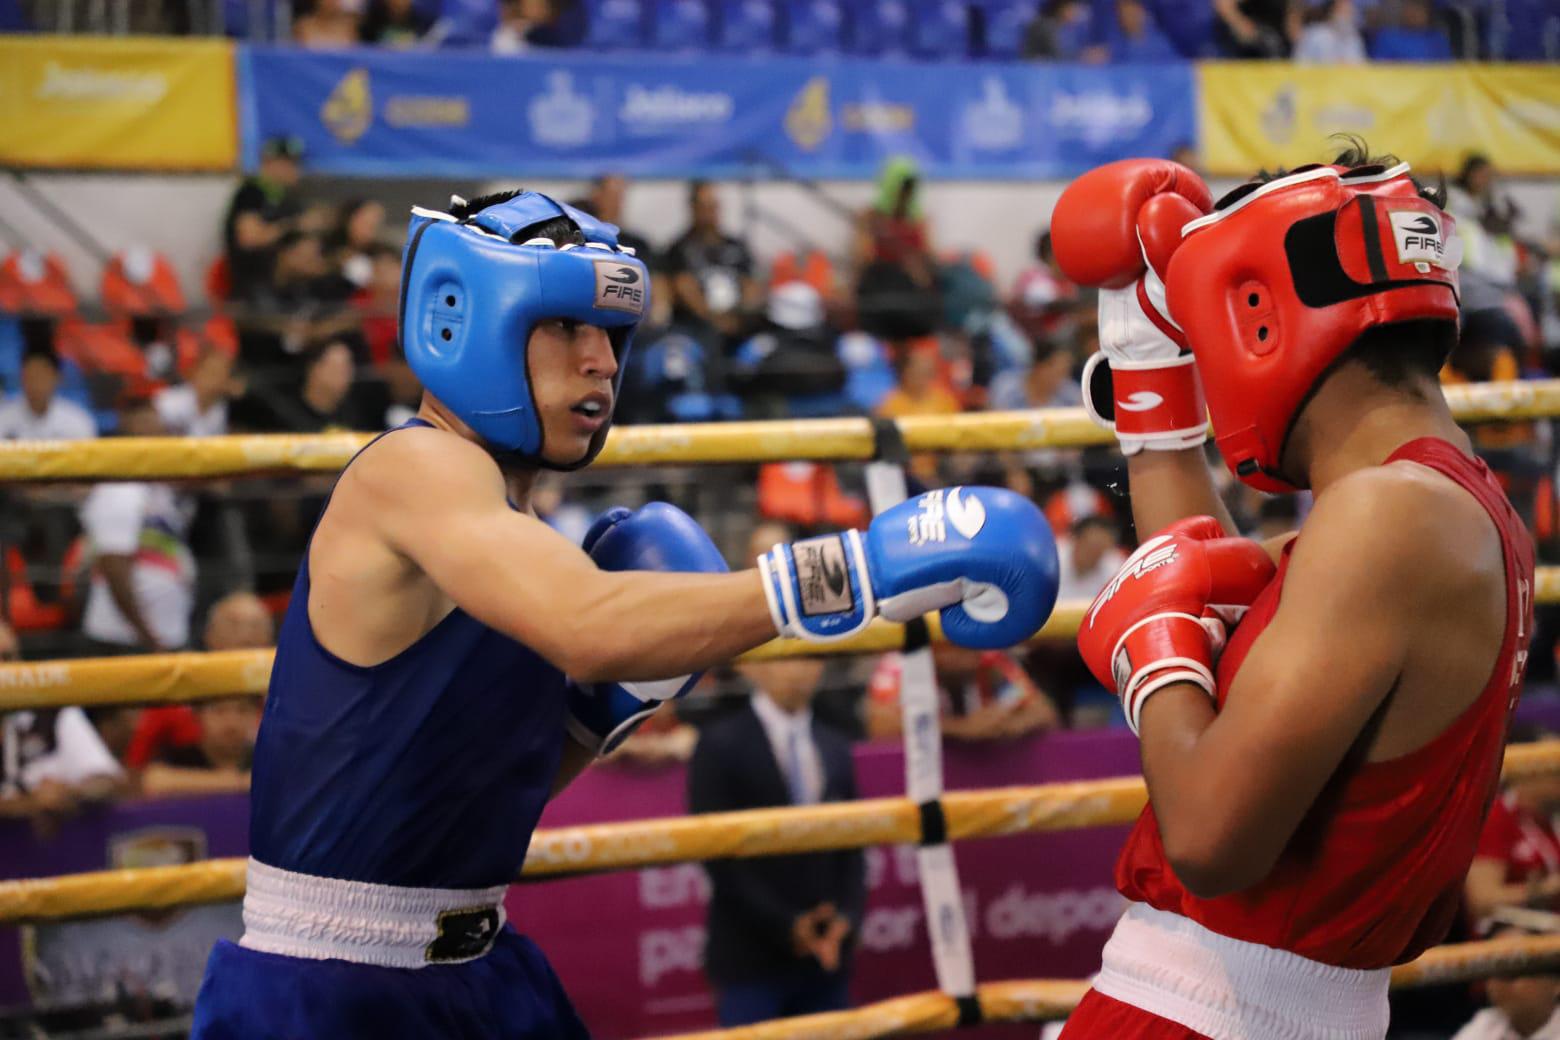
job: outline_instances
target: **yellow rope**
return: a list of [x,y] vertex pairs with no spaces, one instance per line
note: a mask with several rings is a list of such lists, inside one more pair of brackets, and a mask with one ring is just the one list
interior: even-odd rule
[[[265,693],[268,684],[272,650],[135,655],[109,658],[60,659],[0,665],[0,713],[75,705],[95,706],[196,701],[229,695]],[[809,656],[874,654],[898,650],[904,646],[905,626],[876,619],[859,634],[836,642],[816,643],[780,638],[740,656],[741,661]],[[1087,604],[1061,603],[1031,643],[1068,638],[1076,634]],[[1538,568],[1535,577],[1535,602],[1560,603],[1560,567]],[[945,641],[936,614],[926,616],[933,642]]]
[[[788,1018],[739,1028],[676,1035],[662,1040],[876,1040],[955,1028],[960,1017],[954,999],[936,990],[894,998],[847,1011]],[[1486,978],[1496,974],[1540,970],[1560,964],[1560,936],[1537,936],[1448,945],[1431,949],[1415,962],[1393,969],[1392,987],[1401,988]],[[1085,980],[1017,980],[982,984],[976,990],[985,1022],[1026,1023],[1061,1019],[1071,1013],[1089,987]]]
[[[74,705],[95,706],[196,701],[237,694],[266,693],[273,654],[271,650],[232,651],[134,655],[104,658],[56,659],[0,665],[0,713]],[[780,638],[741,656],[739,660],[761,660],[787,657],[881,653],[903,648],[905,636],[904,625],[877,620],[856,636],[828,644]],[[1069,638],[1076,633],[1085,604],[1062,604],[1034,640]],[[935,614],[926,618],[934,641],[944,641]]]
[[[742,858],[917,842],[921,837],[919,808],[907,798],[878,799],[545,829],[536,831],[521,876],[528,879],[732,857]],[[234,858],[163,867],[106,871],[0,883],[0,923],[52,920],[234,900],[244,894],[243,860]],[[949,838],[959,840],[1124,824],[1134,821],[1148,800],[1142,777],[1132,776],[1058,784],[948,792],[943,800]],[[1560,773],[1560,740],[1508,748],[1505,773],[1508,778]]]
[[[283,472],[337,471],[372,435],[365,432],[311,435],[237,435],[201,438],[110,438],[88,441],[0,441],[0,481],[181,479]],[[613,430],[596,466],[766,462],[802,459],[863,460],[873,457],[876,443],[871,422],[864,417],[758,422],[619,426]],[[1112,434],[1094,425],[1080,408],[899,418],[906,446],[913,452],[1002,452],[1081,447],[1112,442]],[[1444,388],[1455,417],[1464,422],[1543,418],[1560,414],[1560,379],[1464,385]]]

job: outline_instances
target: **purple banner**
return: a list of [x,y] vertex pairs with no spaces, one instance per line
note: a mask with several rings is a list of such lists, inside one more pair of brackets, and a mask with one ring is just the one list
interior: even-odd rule
[[[507,902],[512,921],[543,947],[591,1028],[602,1040],[677,1032],[713,1026],[713,999],[701,969],[707,882],[698,864],[516,885]],[[1125,829],[1112,828],[961,843],[957,854],[979,979],[1081,977],[1097,969],[1099,952],[1122,906],[1109,877]],[[237,797],[124,804],[74,821],[55,837],[41,843],[22,825],[0,825],[0,877],[24,877],[244,853],[248,805]],[[28,962],[36,998],[63,1001],[109,981],[193,993],[202,952],[217,934],[237,934],[236,907],[152,917],[69,923],[35,930]],[[852,993],[862,1003],[935,987],[911,847],[888,847],[867,851],[869,897]],[[1131,774],[1138,769],[1136,742],[1119,730],[1060,734],[1016,743],[946,746],[945,765],[949,789],[977,789]],[[583,775],[543,816],[543,827],[678,815],[685,811],[685,772],[680,766],[649,771],[608,765]],[[903,791],[903,756],[897,747],[863,746],[855,754],[862,797],[894,796]],[[27,1002],[18,929],[0,929],[0,1004]],[[1015,1032],[993,1029],[982,1036],[1033,1035],[1033,1026]]]

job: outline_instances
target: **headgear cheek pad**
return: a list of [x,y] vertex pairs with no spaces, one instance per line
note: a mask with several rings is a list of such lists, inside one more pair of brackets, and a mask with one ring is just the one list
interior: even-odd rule
[[1415,320],[1457,321],[1460,247],[1452,217],[1419,196],[1404,163],[1390,169],[1311,167],[1226,198],[1215,212],[1186,224],[1165,278],[1170,314],[1186,333],[1200,373],[1217,444],[1230,470],[1247,485],[1268,492],[1296,491],[1296,484],[1280,473],[1280,459],[1295,418],[1322,376],[1369,328]]
[[[423,386],[498,452],[550,468],[573,469],[591,462],[605,442],[606,425],[595,436],[587,456],[567,465],[542,460],[544,437],[528,373],[527,344],[534,326],[547,319],[567,319],[606,330],[619,365],[613,392],[619,390],[632,336],[650,305],[649,274],[642,261],[617,246],[616,228],[540,194],[525,192],[462,219],[426,210],[414,209],[403,259],[400,329],[404,355]],[[588,244],[558,246],[548,239],[522,239],[527,229],[561,216],[576,222]]]

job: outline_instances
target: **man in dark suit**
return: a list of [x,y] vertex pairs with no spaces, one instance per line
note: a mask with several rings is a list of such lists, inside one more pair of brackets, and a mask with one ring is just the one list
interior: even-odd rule
[[[712,883],[705,965],[716,994],[720,1024],[729,1027],[787,1016],[847,1008],[851,948],[860,929],[865,899],[864,863],[860,852],[856,850],[712,862],[706,864]],[[847,737],[812,715],[811,704],[824,668],[822,660],[797,658],[743,666],[755,689],[748,704],[711,724],[700,738],[689,771],[689,810],[698,813],[850,800],[857,797],[853,762]]]

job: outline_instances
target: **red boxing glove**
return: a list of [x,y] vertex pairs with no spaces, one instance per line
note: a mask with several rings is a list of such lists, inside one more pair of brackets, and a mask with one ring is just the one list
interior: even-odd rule
[[1181,227],[1212,209],[1212,197],[1205,183],[1192,170],[1168,160],[1122,160],[1098,168],[1073,181],[1059,198],[1050,227],[1058,267],[1079,284],[1100,287],[1099,322],[1101,351],[1087,362],[1083,377],[1084,403],[1094,421],[1115,431],[1125,455],[1145,450],[1177,450],[1200,446],[1206,439],[1206,405],[1183,335],[1168,313],[1162,276],[1181,240]]
[[1192,682],[1213,697],[1215,693],[1213,666],[1226,638],[1225,620],[1236,621],[1276,573],[1270,557],[1258,543],[1247,539],[1226,537],[1214,517],[1202,516],[1179,520],[1143,543],[1092,602],[1079,629],[1078,644],[1083,659],[1097,679],[1120,696],[1129,726],[1136,735],[1143,704],[1153,693],[1174,682]]

